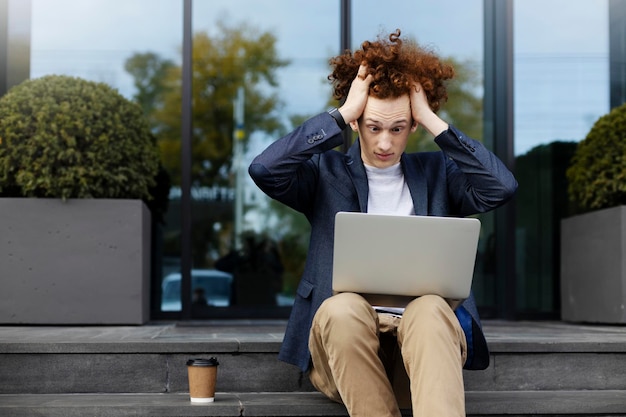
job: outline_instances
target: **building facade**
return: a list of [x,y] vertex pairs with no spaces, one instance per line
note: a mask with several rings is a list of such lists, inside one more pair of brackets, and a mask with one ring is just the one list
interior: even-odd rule
[[[483,224],[475,270],[474,291],[484,318],[559,318],[559,245],[560,219],[569,215],[565,174],[573,150],[598,118],[626,100],[626,2],[618,0],[402,0],[387,8],[373,0],[274,1],[235,0],[0,0],[0,96],[22,81],[50,74],[66,74],[109,84],[142,106],[158,140],[169,179],[169,208],[164,222],[155,226],[153,240],[152,319],[287,317],[305,259],[309,233],[305,218],[265,198],[247,177],[246,168],[255,154],[303,120],[335,105],[327,78],[329,57],[400,28],[402,33],[453,62],[458,76],[449,86],[450,98],[442,110],[445,118],[492,149],[515,173],[520,185],[516,199],[492,213],[480,217]],[[419,133],[409,145],[416,150],[429,148]]]

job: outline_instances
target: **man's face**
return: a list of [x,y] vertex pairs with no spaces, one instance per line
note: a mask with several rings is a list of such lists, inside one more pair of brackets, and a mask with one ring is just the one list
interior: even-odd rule
[[352,129],[358,132],[360,139],[362,161],[367,165],[379,168],[386,168],[398,163],[406,147],[409,134],[415,131],[418,126],[412,122],[409,94],[397,98],[379,99],[369,95],[363,114],[358,120],[351,123]]

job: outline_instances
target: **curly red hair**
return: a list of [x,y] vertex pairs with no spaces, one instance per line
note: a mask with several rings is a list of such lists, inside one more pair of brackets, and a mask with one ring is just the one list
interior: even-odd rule
[[338,56],[331,58],[329,62],[333,71],[327,78],[332,82],[334,90],[333,94],[335,99],[341,100],[347,97],[351,84],[357,74],[361,63],[367,64],[368,74],[373,74],[373,80],[370,86],[370,95],[382,99],[399,97],[410,92],[410,88],[414,83],[419,82],[425,91],[430,106],[434,111],[438,111],[440,107],[447,99],[447,93],[444,81],[454,78],[454,70],[452,66],[442,61],[435,53],[424,48],[412,41],[400,38],[401,32],[398,28],[386,40],[379,37],[376,41],[367,41],[363,42],[360,49],[353,52],[348,50]]

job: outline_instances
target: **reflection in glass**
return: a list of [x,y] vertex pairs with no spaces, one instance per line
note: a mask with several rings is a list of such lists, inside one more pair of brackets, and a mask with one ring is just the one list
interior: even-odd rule
[[125,69],[125,61],[137,50],[153,50],[170,59],[176,59],[176,54],[169,50],[174,45],[179,45],[181,41],[182,25],[182,9],[181,2],[177,0],[159,0],[159,7],[154,7],[154,2],[149,0],[128,0],[111,7],[109,0],[91,0],[87,1],[65,0],[32,0],[31,72],[30,77],[35,78],[48,74],[59,74],[70,75],[105,83],[119,90],[124,97],[131,98],[137,92],[132,77]]
[[520,185],[516,199],[516,232],[517,308],[520,314],[540,314],[549,317],[558,317],[559,308],[560,244],[560,219],[570,215],[565,174],[577,143],[584,138],[596,119],[607,112],[609,104],[608,2],[604,0],[590,3],[580,2],[573,8],[571,2],[564,0],[527,0],[514,3],[515,141],[516,175]]
[[[255,315],[263,314],[263,308],[290,307],[303,267],[308,241],[308,224],[302,216],[267,199],[252,182],[247,173],[247,167],[255,154],[303,120],[326,109],[330,96],[330,88],[324,86],[328,57],[338,49],[338,4],[333,1],[304,4],[283,0],[275,3],[271,11],[260,1],[230,1],[194,2],[193,17],[193,151],[192,181],[193,261],[194,269],[205,271],[217,270],[232,274],[233,280],[229,308],[255,308]],[[176,135],[180,129],[171,124],[180,112],[174,105],[180,97],[165,98],[156,119],[162,123],[157,135],[165,153],[177,154],[179,145]],[[300,20],[286,18],[304,13],[317,24],[314,31]],[[195,309],[195,316],[209,316],[214,313],[209,309]],[[168,169],[176,177],[178,161],[168,161]]]
[[[157,135],[160,127],[154,115],[160,105],[158,100],[166,87],[161,81],[181,62],[175,47],[182,43],[182,3],[178,0],[159,0],[156,8],[153,0],[129,0],[116,3],[114,8],[108,0],[79,1],[75,0],[32,0],[31,72],[29,77],[36,78],[50,74],[64,74],[105,83],[118,90],[122,95],[139,103]],[[153,217],[152,231],[153,243],[152,264],[153,282],[161,283],[161,277],[180,270],[180,212],[177,207],[170,207],[166,218],[161,210],[155,212],[154,207],[166,207],[172,178],[168,170],[161,168],[157,179],[158,187],[152,191],[156,199],[151,206]],[[152,285],[153,307],[159,309],[161,297],[161,285]],[[167,160],[180,159],[180,154],[175,150],[161,156]],[[180,89],[180,78],[168,78],[173,89]],[[179,178],[174,178],[174,187],[178,186]]]
[[[215,270],[198,270],[194,269],[191,271],[192,283],[192,308],[209,306],[220,307],[226,307],[230,305],[232,301],[232,274]],[[174,272],[169,274],[163,279],[162,290],[161,311],[180,311],[182,307],[181,300],[181,272]]]

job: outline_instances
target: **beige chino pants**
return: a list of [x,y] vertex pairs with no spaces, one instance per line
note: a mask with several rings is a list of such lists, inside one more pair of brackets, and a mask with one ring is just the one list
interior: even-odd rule
[[309,343],[313,364],[310,374],[311,383],[321,392],[331,399],[345,405],[351,417],[367,416],[384,417],[401,417],[400,408],[412,407],[414,417],[426,417],[465,416],[465,404],[462,368],[466,358],[466,343],[463,331],[453,311],[445,300],[437,296],[423,296],[410,302],[401,318],[386,314],[378,314],[363,297],[352,293],[342,293],[329,298],[321,305],[313,320]]

